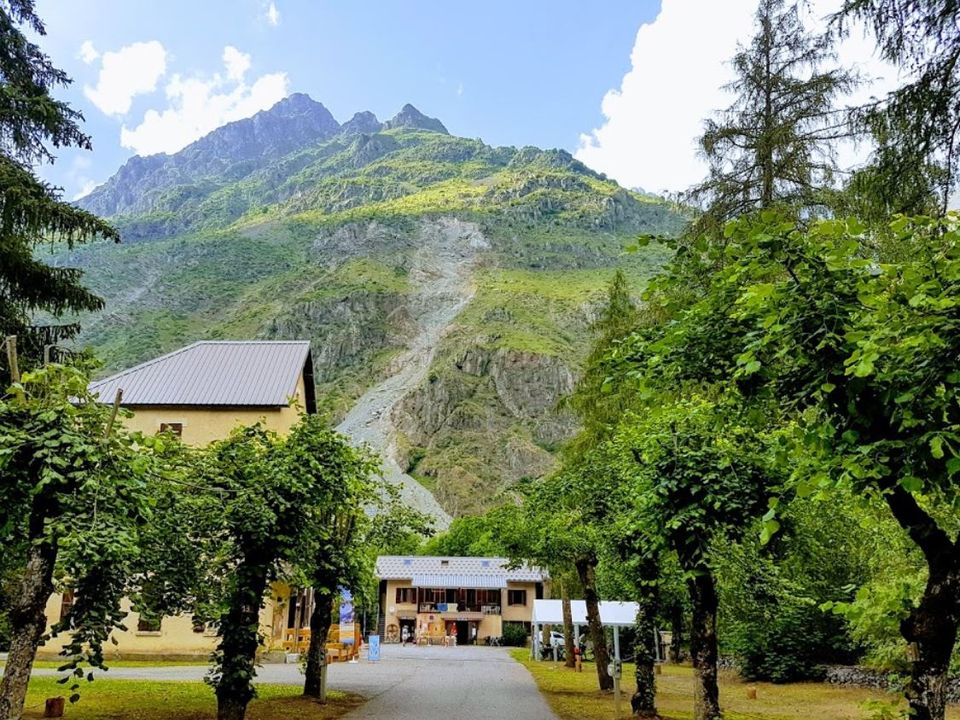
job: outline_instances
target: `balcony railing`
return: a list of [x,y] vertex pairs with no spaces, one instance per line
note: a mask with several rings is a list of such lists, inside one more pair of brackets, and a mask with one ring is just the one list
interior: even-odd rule
[[420,603],[417,610],[422,613],[443,612],[463,612],[482,613],[486,615],[497,615],[501,614],[501,606],[496,604],[469,604],[447,603]]

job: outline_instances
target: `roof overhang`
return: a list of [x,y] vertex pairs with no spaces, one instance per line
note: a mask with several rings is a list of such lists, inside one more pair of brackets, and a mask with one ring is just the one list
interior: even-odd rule
[[436,588],[481,589],[501,589],[506,587],[506,578],[501,576],[444,574],[420,574],[412,576],[412,583],[413,587]]

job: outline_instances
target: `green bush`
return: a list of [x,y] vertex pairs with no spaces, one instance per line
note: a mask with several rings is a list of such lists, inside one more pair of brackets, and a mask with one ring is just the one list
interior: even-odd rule
[[819,502],[796,500],[781,517],[782,531],[767,545],[760,545],[757,534],[750,533],[742,543],[716,548],[720,600],[719,633],[722,652],[735,658],[745,679],[781,682],[816,679],[822,675],[824,665],[856,663],[862,652],[862,645],[852,635],[849,623],[837,614],[824,611],[821,606],[831,601],[851,599],[854,589],[869,579],[868,543],[856,509],[842,502]]
[[525,647],[528,640],[528,632],[522,623],[506,622],[503,626],[503,635],[502,639],[504,645],[514,647]]

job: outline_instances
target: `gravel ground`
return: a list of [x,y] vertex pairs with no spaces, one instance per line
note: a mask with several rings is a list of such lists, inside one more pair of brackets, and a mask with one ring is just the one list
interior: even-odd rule
[[[389,720],[414,717],[420,720],[487,720],[497,717],[513,720],[555,720],[528,671],[510,657],[507,648],[468,647],[448,648],[387,645],[382,647],[382,658],[380,662],[336,663],[328,669],[329,688],[358,693],[369,701],[346,717],[360,720]],[[158,666],[154,667],[116,667],[103,676],[118,679],[201,681],[206,671],[204,666]],[[270,664],[258,669],[258,683],[299,685],[303,679],[297,664]],[[56,670],[34,670],[34,675],[55,675]]]
[[451,219],[441,219],[433,223],[424,224],[420,232],[420,246],[414,257],[409,279],[415,290],[410,302],[410,310],[419,330],[406,350],[392,361],[393,374],[361,396],[337,429],[358,443],[366,443],[384,457],[383,470],[385,478],[401,488],[401,496],[408,505],[432,515],[438,528],[447,528],[451,519],[428,490],[403,471],[395,457],[395,429],[392,418],[393,408],[424,380],[440,341],[459,313],[471,300],[474,293],[471,277],[478,251],[489,247],[475,225]]

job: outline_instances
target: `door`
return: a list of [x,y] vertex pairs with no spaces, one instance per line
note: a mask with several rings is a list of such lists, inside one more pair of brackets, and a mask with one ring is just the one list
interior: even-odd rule
[[470,636],[470,621],[457,621],[456,628],[457,646],[470,644],[471,639]]

